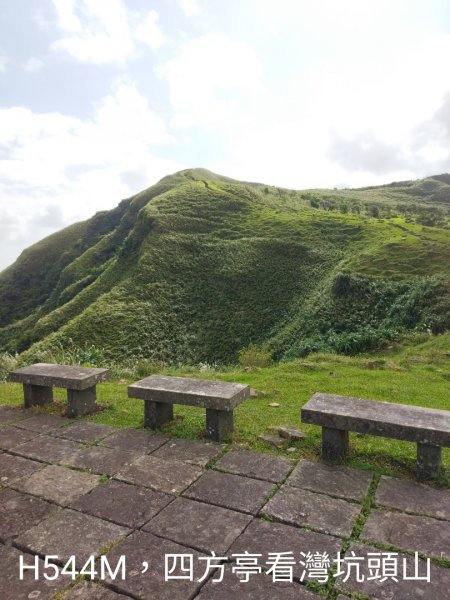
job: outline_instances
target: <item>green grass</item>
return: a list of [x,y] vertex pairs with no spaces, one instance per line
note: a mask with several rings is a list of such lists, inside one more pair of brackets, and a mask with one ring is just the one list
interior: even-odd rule
[[[198,368],[163,369],[167,374],[224,380],[248,384],[260,394],[241,404],[235,411],[234,443],[250,449],[293,457],[320,458],[320,427],[300,424],[300,408],[317,391],[440,409],[449,409],[448,378],[449,335],[442,335],[417,344],[389,350],[382,354],[353,357],[325,354],[310,355],[307,359],[277,364],[270,367],[252,370],[237,368],[220,371],[200,372]],[[404,477],[414,477],[416,446],[412,443],[379,437],[350,434],[351,448],[345,464],[379,473]],[[104,410],[88,419],[93,421],[121,427],[142,427],[143,415],[143,403],[139,400],[127,398],[127,381],[122,380],[98,385],[98,400]],[[202,439],[205,435],[204,410],[175,405],[175,421],[163,428],[164,432],[176,437]],[[270,427],[289,423],[300,426],[307,434],[306,439],[291,444],[287,442],[283,450],[272,449],[256,438]],[[22,401],[22,389],[19,385],[4,383],[0,385],[0,404],[20,405]],[[450,486],[450,449],[443,449],[444,470],[440,482]],[[65,406],[63,390],[58,390],[58,401],[52,409],[63,413]],[[296,452],[292,454],[286,452],[287,446],[296,447]],[[281,404],[276,409],[267,406],[273,402]]]

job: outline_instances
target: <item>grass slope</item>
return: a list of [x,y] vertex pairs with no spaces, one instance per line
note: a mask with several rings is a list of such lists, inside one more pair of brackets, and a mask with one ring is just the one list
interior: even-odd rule
[[59,232],[25,251],[16,263],[0,275],[0,349],[24,353],[25,360],[42,359],[56,348],[95,347],[108,360],[152,359],[171,363],[232,363],[249,343],[265,344],[277,360],[304,356],[312,351],[335,351],[350,354],[378,347],[413,330],[443,331],[450,326],[448,209],[450,194],[448,175],[360,190],[310,190],[303,192],[239,182],[196,168],[171,175],[110,211]]

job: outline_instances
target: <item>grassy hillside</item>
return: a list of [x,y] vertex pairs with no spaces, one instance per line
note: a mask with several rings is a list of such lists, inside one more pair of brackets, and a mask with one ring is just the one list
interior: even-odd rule
[[200,169],[179,172],[120,204],[117,208],[59,232],[26,250],[14,265],[0,274],[0,350],[24,353],[24,360],[41,359],[58,349],[77,347],[96,357],[120,362],[143,359],[171,363],[234,363],[239,351],[251,344],[264,345],[276,360],[302,357],[312,351],[335,351],[347,354],[378,348],[415,330],[443,331],[450,326],[449,275],[450,267],[448,213],[450,201],[449,175],[361,190],[318,190],[296,191],[234,181]]

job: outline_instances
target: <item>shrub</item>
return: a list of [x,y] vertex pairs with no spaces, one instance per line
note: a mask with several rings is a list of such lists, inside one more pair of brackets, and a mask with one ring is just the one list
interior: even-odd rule
[[137,361],[137,362],[134,370],[139,378],[144,378],[153,374],[161,372],[166,366],[164,362],[162,361],[147,359],[141,359]]
[[380,216],[380,210],[378,206],[376,205],[370,205],[368,208],[368,214],[373,217],[375,218],[379,218]]
[[248,368],[260,368],[269,366],[273,362],[272,357],[267,344],[259,346],[251,343],[239,352],[239,362],[241,366]]
[[18,361],[17,357],[6,352],[1,354],[0,355],[0,381],[6,381],[9,371],[15,369],[18,365]]

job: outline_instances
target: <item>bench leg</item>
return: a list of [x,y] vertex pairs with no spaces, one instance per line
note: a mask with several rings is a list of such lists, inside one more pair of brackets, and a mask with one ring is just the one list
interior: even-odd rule
[[173,405],[164,403],[145,400],[144,417],[144,427],[153,429],[157,429],[166,423],[173,420]]
[[324,460],[332,462],[337,462],[343,459],[348,449],[349,439],[348,431],[330,428],[326,427],[322,427],[322,456]]
[[52,387],[36,385],[28,384],[23,384],[24,392],[24,404],[25,408],[29,408],[33,406],[41,406],[49,403],[53,401]]
[[214,441],[224,441],[230,438],[234,428],[233,415],[233,411],[225,411],[210,409],[206,409],[206,428],[208,433],[208,437]]
[[441,465],[441,448],[442,447],[419,443],[417,445],[417,477],[422,480],[429,479],[434,479],[438,477]]
[[67,396],[68,404],[67,415],[69,417],[76,417],[85,415],[94,412],[97,406],[96,401],[96,387],[95,385],[91,387],[83,390],[77,390],[67,389]]

